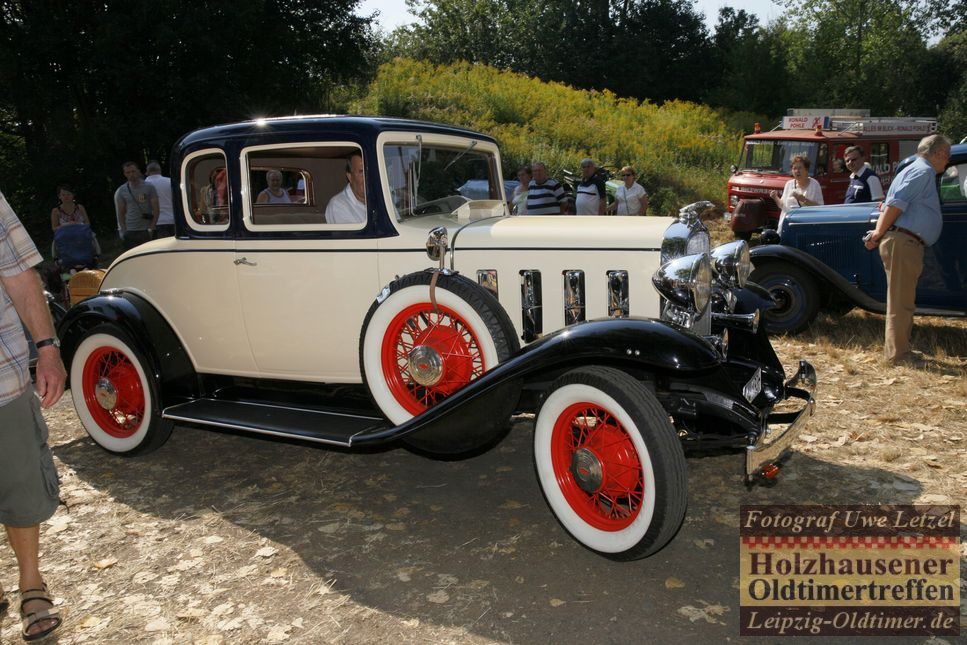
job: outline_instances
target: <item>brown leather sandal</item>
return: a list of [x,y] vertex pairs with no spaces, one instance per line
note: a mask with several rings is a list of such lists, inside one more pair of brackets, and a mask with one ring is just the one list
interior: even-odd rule
[[[23,620],[22,638],[29,642],[44,638],[56,630],[63,623],[58,611],[53,605],[53,601],[48,592],[45,583],[42,589],[32,589],[21,591],[20,595],[21,603],[20,614]],[[24,605],[29,602],[48,602],[51,607],[31,612],[25,612]],[[29,629],[41,621],[52,621],[52,625],[47,628],[33,634],[29,633]]]
[[2,589],[0,589],[0,616],[4,615],[8,609],[10,605],[9,601],[6,597]]

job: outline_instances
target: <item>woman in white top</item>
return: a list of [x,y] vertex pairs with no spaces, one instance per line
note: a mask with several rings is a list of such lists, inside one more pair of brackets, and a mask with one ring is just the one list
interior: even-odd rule
[[531,168],[528,164],[520,168],[517,173],[519,184],[515,189],[512,198],[512,214],[523,215],[527,215],[527,199],[529,191],[529,184],[533,177]]
[[277,170],[270,170],[266,172],[267,188],[260,192],[255,203],[262,204],[287,204],[292,202],[288,193],[282,186],[282,174]]
[[779,225],[780,231],[784,220],[790,210],[804,206],[822,205],[824,203],[820,184],[813,178],[809,177],[808,172],[810,161],[805,155],[795,155],[791,160],[791,173],[794,177],[785,184],[781,197],[776,190],[770,191],[769,195],[781,210]]
[[637,216],[646,214],[648,203],[647,192],[644,187],[635,182],[636,172],[632,166],[624,166],[619,173],[625,183],[616,189],[615,200],[608,208],[607,213],[612,214]]

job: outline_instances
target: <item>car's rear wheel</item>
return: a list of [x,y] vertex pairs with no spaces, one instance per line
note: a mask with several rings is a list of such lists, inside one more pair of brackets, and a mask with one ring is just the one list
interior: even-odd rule
[[777,305],[764,312],[764,320],[769,333],[798,333],[810,325],[814,320],[819,309],[820,299],[819,289],[814,279],[803,270],[786,263],[771,262],[755,270],[749,278],[771,293]]
[[661,549],[675,534],[683,521],[687,498],[687,478],[683,450],[667,415],[653,394],[640,383],[622,371],[605,367],[591,367],[571,370],[552,384],[537,416],[534,439],[536,472],[546,500],[559,522],[582,545],[613,559],[628,560],[647,556]]
[[[438,274],[435,290],[436,306],[430,299],[431,272],[422,272],[405,276],[389,284],[389,296],[371,306],[363,326],[360,344],[361,371],[375,403],[391,423],[400,424],[445,399],[515,352],[519,347],[513,327],[507,315],[489,292],[462,276]],[[449,432],[421,432],[408,436],[407,443],[430,453],[453,454],[471,451],[494,440],[505,427],[517,401],[513,387],[499,401],[498,407],[484,418],[468,419],[461,429],[453,425]]]
[[70,371],[70,386],[75,407],[80,421],[93,440],[107,451],[126,456],[147,453],[161,446],[171,434],[173,423],[161,418],[157,383],[150,366],[143,353],[123,330],[113,325],[101,325],[89,332],[79,344],[73,356]]

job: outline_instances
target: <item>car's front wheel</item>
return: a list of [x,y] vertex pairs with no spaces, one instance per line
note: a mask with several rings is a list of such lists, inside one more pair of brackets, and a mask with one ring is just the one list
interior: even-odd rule
[[810,325],[815,318],[819,309],[820,299],[819,289],[814,279],[803,270],[786,263],[773,262],[756,269],[749,278],[770,292],[777,305],[763,313],[767,330],[771,333],[798,333]]
[[683,450],[668,416],[652,393],[641,383],[622,371],[605,367],[587,367],[573,370],[558,378],[551,386],[537,416],[534,439],[536,472],[546,500],[559,522],[582,545],[613,559],[630,560],[647,556],[659,550],[674,536],[684,519],[687,497],[687,476]]
[[[403,276],[389,285],[389,295],[373,304],[363,324],[360,346],[361,371],[375,403],[391,423],[400,424],[447,398],[511,355],[519,347],[512,324],[498,302],[489,292],[462,276],[437,274],[434,303],[429,295],[433,273],[422,272]],[[500,436],[516,406],[519,384],[510,384],[502,388],[503,395],[493,397],[497,403],[486,416],[449,423],[446,432],[418,432],[406,437],[407,444],[430,453],[448,455],[470,452],[487,444]]]
[[161,418],[158,387],[149,364],[144,355],[124,331],[113,325],[101,325],[89,332],[79,344],[73,356],[70,369],[70,386],[75,407],[80,421],[93,440],[107,451],[126,456],[147,453],[161,446],[171,434],[173,423]]

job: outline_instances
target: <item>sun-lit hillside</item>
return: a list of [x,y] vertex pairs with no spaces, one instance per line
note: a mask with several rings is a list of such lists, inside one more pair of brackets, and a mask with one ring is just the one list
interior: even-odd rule
[[544,160],[553,176],[560,178],[563,170],[578,170],[580,159],[588,155],[607,167],[636,166],[640,181],[651,194],[652,214],[670,214],[684,203],[706,198],[722,204],[730,164],[735,160],[742,133],[730,130],[710,107],[674,100],[659,106],[649,102],[623,99],[609,92],[585,91],[486,66],[463,63],[439,66],[408,59],[397,59],[382,66],[359,107],[359,112],[430,120],[471,128],[494,136],[500,142],[505,163],[504,174],[531,160]]

